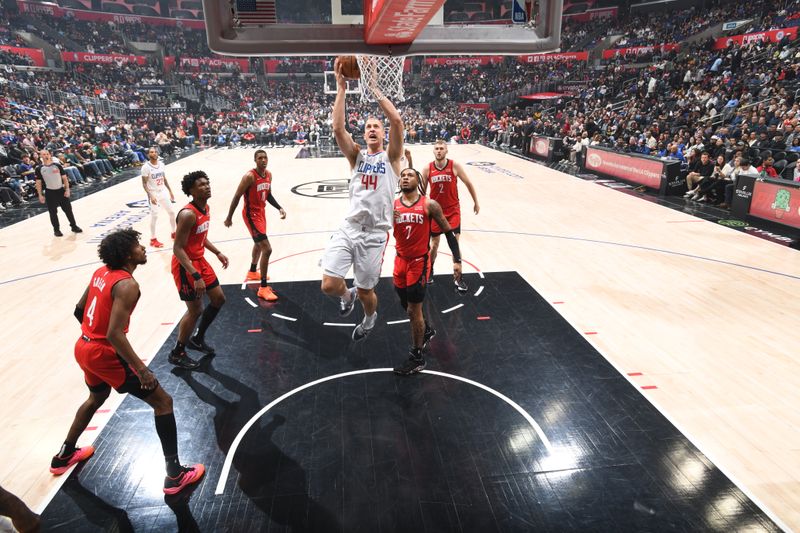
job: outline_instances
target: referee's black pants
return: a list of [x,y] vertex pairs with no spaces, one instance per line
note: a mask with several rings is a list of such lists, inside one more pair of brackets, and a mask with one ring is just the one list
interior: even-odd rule
[[65,194],[65,188],[55,190],[45,189],[45,198],[50,218],[54,231],[60,230],[60,224],[57,213],[57,208],[60,207],[67,217],[71,227],[77,226],[73,213],[70,200]]

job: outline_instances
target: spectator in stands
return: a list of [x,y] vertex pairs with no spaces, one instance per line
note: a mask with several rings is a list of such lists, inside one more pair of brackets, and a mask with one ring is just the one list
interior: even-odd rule
[[710,154],[705,150],[701,155],[699,161],[690,166],[686,179],[687,187],[688,191],[684,196],[694,200],[698,200],[702,197],[698,185],[702,180],[711,176],[714,170],[714,164],[710,159]]
[[779,176],[774,166],[774,160],[771,156],[766,158],[765,159],[762,165],[756,169],[762,176],[777,179]]

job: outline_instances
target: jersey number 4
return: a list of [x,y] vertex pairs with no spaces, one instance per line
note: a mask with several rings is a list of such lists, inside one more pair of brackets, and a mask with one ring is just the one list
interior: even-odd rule
[[370,175],[362,174],[361,182],[365,189],[369,190],[370,189],[376,190],[378,182],[378,176],[374,175]]
[[97,296],[95,296],[86,312],[86,317],[88,317],[89,321],[89,326],[91,327],[93,326],[93,322],[97,301]]

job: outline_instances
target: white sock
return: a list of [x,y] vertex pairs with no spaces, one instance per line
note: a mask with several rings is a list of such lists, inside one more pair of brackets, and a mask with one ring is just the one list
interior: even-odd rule
[[363,320],[363,327],[366,329],[370,329],[374,327],[377,317],[377,312],[376,312],[371,315],[367,316],[365,315],[364,319]]
[[347,288],[344,294],[340,297],[343,302],[347,304],[349,304],[352,300],[353,291],[350,290],[352,289]]

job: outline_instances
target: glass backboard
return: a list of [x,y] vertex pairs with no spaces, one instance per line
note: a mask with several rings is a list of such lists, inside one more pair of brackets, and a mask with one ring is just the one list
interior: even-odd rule
[[[209,46],[215,52],[228,55],[259,56],[324,56],[354,54],[379,55],[519,54],[558,51],[560,40],[562,0],[489,0],[477,2],[454,0],[203,0]],[[407,39],[407,30],[417,9],[429,9],[427,24],[418,25],[414,40]],[[376,40],[373,23],[381,15],[388,24]],[[369,39],[381,41],[374,44],[367,44]],[[365,26],[365,12],[369,21]]]

